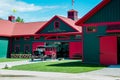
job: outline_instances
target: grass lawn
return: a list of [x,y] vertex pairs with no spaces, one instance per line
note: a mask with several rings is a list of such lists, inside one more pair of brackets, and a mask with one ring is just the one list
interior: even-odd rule
[[8,62],[19,61],[24,60],[26,59],[21,59],[9,58],[0,58],[0,63],[3,62]]
[[91,71],[101,69],[105,67],[105,66],[98,65],[92,64],[85,64],[80,61],[76,60],[65,60],[61,61],[56,61],[52,62],[54,61],[42,62],[36,63],[24,65],[17,66],[13,66],[13,67],[8,69],[13,70],[24,70],[33,71],[37,71],[52,72],[57,72],[72,73],[78,73]]

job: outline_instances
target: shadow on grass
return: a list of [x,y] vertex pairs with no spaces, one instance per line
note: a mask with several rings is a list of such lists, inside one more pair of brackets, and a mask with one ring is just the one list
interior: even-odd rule
[[68,62],[55,64],[48,65],[46,66],[50,66],[63,67],[106,67],[106,66],[98,64],[96,64],[84,63],[80,61],[76,61],[74,62]]

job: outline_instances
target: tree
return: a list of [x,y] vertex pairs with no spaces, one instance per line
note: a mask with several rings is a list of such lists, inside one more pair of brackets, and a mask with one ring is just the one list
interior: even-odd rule
[[23,23],[24,21],[22,18],[18,17],[17,16],[16,22],[20,22]]
[[1,18],[0,18],[0,20],[5,20]]

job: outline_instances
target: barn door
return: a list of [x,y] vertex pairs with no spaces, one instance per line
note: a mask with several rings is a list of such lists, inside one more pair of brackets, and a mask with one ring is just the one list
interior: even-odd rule
[[82,56],[82,42],[70,42],[69,45],[69,57],[71,58],[75,58],[80,59]]
[[5,39],[1,39],[0,42],[0,58],[6,58],[7,57],[8,47],[8,40]]
[[103,37],[100,37],[100,63],[106,65],[113,64],[117,64],[117,37],[115,36],[107,36]]

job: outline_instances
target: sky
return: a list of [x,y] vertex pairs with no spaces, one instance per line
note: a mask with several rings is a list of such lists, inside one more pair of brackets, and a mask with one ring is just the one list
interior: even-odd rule
[[[72,0],[0,0],[0,18],[7,19],[9,15],[14,15],[15,17],[19,17],[18,16],[24,19],[25,22],[30,22],[45,21],[50,20],[53,16],[58,15],[67,17],[67,11],[72,9]],[[99,3],[103,0],[74,0],[74,9],[78,11],[79,18],[81,18],[83,16]],[[13,12],[13,11],[15,8],[16,12]]]

